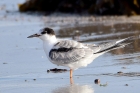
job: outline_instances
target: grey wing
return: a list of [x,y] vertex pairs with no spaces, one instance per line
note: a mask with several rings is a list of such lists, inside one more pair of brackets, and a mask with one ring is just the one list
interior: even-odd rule
[[68,41],[62,41],[58,43],[53,47],[55,48],[50,51],[49,56],[52,61],[58,62],[62,62],[66,64],[73,62],[76,62],[82,59],[83,58],[87,57],[92,54],[93,54],[93,51],[89,48],[85,46],[84,48],[83,44],[75,41],[70,40]]
[[50,55],[50,57],[52,61],[56,61],[66,63],[76,62],[83,58],[85,58],[87,53],[87,48],[86,50],[84,49],[73,49],[66,52],[63,52],[51,51],[49,57]]
[[88,48],[92,49],[93,53],[95,53],[101,50],[102,49],[99,45],[91,44],[85,44],[85,46],[90,47]]
[[76,48],[80,48],[87,47],[85,45],[79,42],[71,40],[64,40],[62,41],[57,41],[59,42],[55,44],[54,47],[54,48],[56,47],[60,48],[59,47],[72,48],[70,47]]
[[[58,47],[72,48],[70,47],[75,48],[79,48],[77,49],[82,48],[90,48],[88,49],[93,50],[91,51],[95,53],[96,52],[97,52],[102,49],[102,47],[94,44],[84,44],[76,41],[70,40],[66,40],[59,42],[54,46]],[[54,48],[55,48],[56,47],[54,47]]]
[[135,37],[131,36],[133,37],[130,37],[118,40],[112,42],[104,43],[106,44],[101,44],[99,45],[100,49],[100,50],[94,53],[95,54],[109,51],[115,49],[124,47],[129,44],[131,43],[127,43],[125,43],[129,41],[130,42],[130,40],[131,40]]

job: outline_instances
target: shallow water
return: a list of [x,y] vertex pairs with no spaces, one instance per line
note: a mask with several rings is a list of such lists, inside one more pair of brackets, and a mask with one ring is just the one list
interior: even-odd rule
[[[41,40],[35,38],[29,39],[26,37],[37,32],[41,28],[48,26],[52,27],[56,31],[56,35],[60,38],[67,39],[74,39],[84,43],[97,44],[112,41],[118,39],[125,38],[131,36],[139,36],[140,32],[139,22],[140,18],[139,16],[130,18],[124,17],[95,17],[95,22],[89,22],[90,24],[84,23],[86,24],[71,25],[71,23],[56,23],[53,21],[49,23],[45,21],[38,15],[34,16],[34,15],[25,14],[17,12],[17,7],[15,7],[17,3],[22,1],[17,0],[12,4],[7,2],[3,0],[0,5],[6,4],[6,7],[0,13],[0,43],[1,41],[0,49],[1,53],[0,54],[1,58],[0,59],[0,93],[39,93],[37,92],[44,93],[104,93],[110,92],[117,93],[137,93],[140,91],[139,86],[140,69],[139,65],[140,55],[140,40],[138,39],[133,40],[133,43],[128,46],[124,48],[111,51],[103,55],[98,58],[92,63],[86,67],[74,71],[74,76],[73,78],[74,84],[70,84],[69,76],[69,72],[61,73],[47,73],[47,69],[56,68],[65,68],[63,67],[58,67],[54,65],[48,61],[43,50]],[[95,79],[100,79],[102,85],[107,84],[106,86],[101,86],[93,83]],[[86,20],[84,16],[80,19]],[[75,18],[70,16],[68,19]],[[52,15],[48,18],[54,18]],[[118,73],[119,71],[124,73]],[[65,19],[65,17],[61,19]],[[58,20],[57,19],[52,20]]]

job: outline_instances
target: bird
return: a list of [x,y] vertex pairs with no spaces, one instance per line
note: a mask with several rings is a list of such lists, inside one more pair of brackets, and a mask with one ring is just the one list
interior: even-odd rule
[[39,38],[43,41],[43,47],[46,55],[50,62],[59,66],[64,66],[70,68],[70,78],[74,77],[73,76],[73,70],[75,70],[82,67],[86,67],[88,64],[92,63],[94,59],[95,59],[101,55],[111,50],[112,50],[125,47],[126,45],[131,44],[126,42],[130,40],[134,37],[129,37],[122,39],[117,40],[108,42],[106,43],[96,45],[94,44],[87,44],[72,40],[57,39],[56,34],[55,36],[55,32],[52,28],[46,27],[41,29],[40,28],[39,32],[38,32],[27,37],[28,38],[38,37]]

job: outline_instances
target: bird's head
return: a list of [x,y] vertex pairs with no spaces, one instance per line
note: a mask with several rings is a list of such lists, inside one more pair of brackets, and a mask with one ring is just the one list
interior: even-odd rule
[[55,37],[55,33],[53,29],[46,27],[47,28],[40,29],[39,32],[29,36],[26,38],[30,38],[37,37],[44,41],[49,40],[54,37]]

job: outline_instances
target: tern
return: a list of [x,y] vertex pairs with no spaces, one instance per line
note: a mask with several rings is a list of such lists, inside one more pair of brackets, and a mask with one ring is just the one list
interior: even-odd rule
[[36,33],[27,37],[28,38],[38,37],[39,38],[43,41],[43,47],[47,57],[48,58],[50,62],[59,66],[63,66],[71,68],[70,69],[70,78],[72,78],[72,74],[73,70],[75,70],[81,67],[85,67],[89,64],[95,59],[101,55],[111,50],[112,50],[125,47],[127,45],[131,43],[125,43],[133,37],[123,38],[125,39],[120,39],[115,41],[109,42],[102,44],[97,45],[93,44],[86,44],[82,43],[72,40],[61,40],[56,38],[54,30],[50,28],[46,27],[45,28],[38,30],[40,31]]

